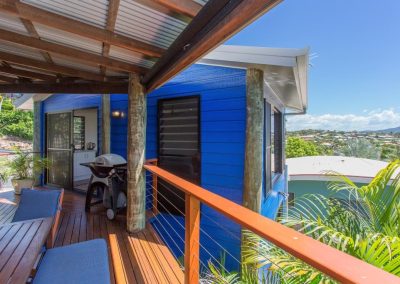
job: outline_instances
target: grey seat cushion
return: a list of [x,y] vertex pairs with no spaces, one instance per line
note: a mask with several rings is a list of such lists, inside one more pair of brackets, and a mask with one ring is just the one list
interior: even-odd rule
[[14,222],[27,220],[31,219],[51,217],[55,216],[57,210],[61,191],[57,189],[41,190],[26,189],[22,189],[19,204],[12,221]]
[[83,242],[67,246],[50,249],[46,252],[39,266],[35,277],[33,281],[34,284],[61,284],[65,283],[84,284],[94,283],[99,284],[106,284],[110,283],[110,276],[108,258],[107,246],[104,239],[97,239],[89,241]]

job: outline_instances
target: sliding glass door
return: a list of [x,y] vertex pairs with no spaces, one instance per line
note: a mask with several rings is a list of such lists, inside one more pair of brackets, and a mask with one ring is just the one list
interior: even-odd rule
[[47,172],[47,184],[57,186],[66,189],[72,189],[72,158],[73,152],[72,129],[72,112],[65,112],[63,113],[57,113],[47,114],[46,119],[46,133],[47,139],[46,143],[47,157],[51,165]]

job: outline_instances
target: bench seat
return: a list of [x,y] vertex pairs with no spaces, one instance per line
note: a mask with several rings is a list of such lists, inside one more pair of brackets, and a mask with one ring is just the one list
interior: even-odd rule
[[61,284],[65,283],[84,284],[94,283],[99,284],[110,284],[110,275],[108,259],[107,245],[105,239],[96,239],[88,241],[74,244],[67,246],[54,248],[47,250],[39,266],[33,281],[34,284]]
[[53,247],[59,223],[59,219],[63,197],[64,192],[63,189],[43,189],[39,190],[33,189],[22,189],[19,204],[14,216],[11,222],[15,222],[29,220],[39,218],[54,217],[53,224],[47,243],[47,247],[49,248]]

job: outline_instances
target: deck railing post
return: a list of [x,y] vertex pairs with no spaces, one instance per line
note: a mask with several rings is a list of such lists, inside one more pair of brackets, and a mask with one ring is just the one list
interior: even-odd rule
[[185,283],[199,283],[199,273],[200,269],[199,264],[200,262],[199,257],[200,227],[200,201],[196,198],[190,194],[186,194],[185,199],[185,254],[184,258],[185,272]]
[[[155,174],[153,174],[153,181],[152,179],[153,187],[153,208],[152,208],[154,215],[157,215],[158,213],[158,182],[157,175]],[[153,163],[156,167],[158,165],[158,161],[156,160],[154,160]]]

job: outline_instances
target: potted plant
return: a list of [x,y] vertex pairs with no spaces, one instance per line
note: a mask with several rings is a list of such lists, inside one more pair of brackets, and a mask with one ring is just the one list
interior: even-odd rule
[[24,152],[19,149],[17,149],[13,158],[9,161],[8,165],[10,172],[11,180],[15,193],[16,194],[20,194],[22,188],[32,188],[38,175],[40,175],[43,171],[43,170],[48,168],[48,160],[30,152]]
[[7,171],[3,170],[3,167],[0,172],[0,189],[2,188],[5,183],[7,183],[9,175]]
[[7,166],[7,159],[2,157],[0,157],[0,190],[4,184],[7,183],[9,176],[9,170]]

